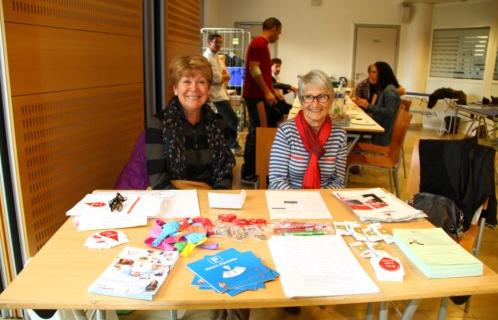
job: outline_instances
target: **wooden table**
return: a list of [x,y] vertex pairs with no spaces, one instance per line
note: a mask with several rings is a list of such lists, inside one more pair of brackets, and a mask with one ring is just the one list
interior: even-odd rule
[[[484,275],[480,277],[441,279],[428,279],[406,258],[396,246],[383,243],[383,247],[396,257],[400,258],[405,268],[406,273],[404,282],[378,282],[368,261],[353,252],[380,289],[380,293],[372,294],[289,299],[284,296],[281,284],[278,280],[267,283],[266,289],[245,292],[235,297],[230,297],[210,291],[202,291],[191,285],[193,274],[184,267],[187,263],[201,258],[210,251],[197,248],[189,258],[180,258],[166,281],[153,301],[145,301],[91,294],[87,292],[88,287],[104,270],[123,248],[119,246],[108,250],[89,250],[83,246],[84,241],[93,231],[78,232],[69,219],[33,258],[0,296],[0,305],[2,309],[28,308],[47,309],[149,310],[255,308],[346,304],[431,298],[455,295],[498,293],[498,275],[488,267],[484,267]],[[236,242],[222,238],[209,240],[219,241],[221,250],[231,247],[235,247],[240,250],[251,250],[270,267],[275,267],[265,240],[249,240],[245,242]],[[269,218],[263,190],[247,190],[247,198],[243,210],[236,212],[239,217],[252,218]],[[354,215],[326,190],[320,190],[321,194],[335,221],[356,220]],[[148,227],[129,228],[124,230],[130,240],[128,245],[146,248],[143,242],[154,220],[150,220]],[[219,213],[233,213],[233,210],[209,209],[207,203],[207,191],[199,191],[199,201],[202,215],[215,220]],[[393,227],[431,227],[425,220],[411,223],[385,224],[389,229]]]
[[[494,140],[496,139],[496,135],[498,116],[498,107],[495,105],[488,105],[476,104],[462,105],[455,103],[449,105],[455,110],[454,116],[455,122],[459,115],[467,118],[471,120],[471,124],[469,125],[467,130],[464,136],[469,136],[473,125],[476,121],[478,127],[482,125],[485,129],[486,135]],[[491,122],[492,120],[491,133],[489,132],[487,123],[485,119],[490,119]],[[453,117],[452,119],[451,117],[449,127],[452,128]]]

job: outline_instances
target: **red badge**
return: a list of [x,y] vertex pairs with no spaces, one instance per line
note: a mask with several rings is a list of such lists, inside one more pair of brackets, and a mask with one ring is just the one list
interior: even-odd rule
[[400,270],[400,264],[396,261],[388,257],[383,257],[379,262],[379,266],[383,269],[389,271],[397,271],[399,268]]
[[117,232],[112,230],[107,230],[109,231],[104,231],[99,233],[101,236],[110,238],[115,240],[118,241],[118,236]]
[[89,202],[87,203],[86,204],[93,207],[100,207],[105,206],[105,203],[103,202]]

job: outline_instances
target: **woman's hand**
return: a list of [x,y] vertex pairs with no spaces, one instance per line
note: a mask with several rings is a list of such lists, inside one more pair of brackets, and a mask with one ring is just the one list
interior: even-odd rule
[[368,106],[368,101],[365,99],[360,98],[356,97],[355,97],[352,99],[355,104],[363,108],[369,107]]

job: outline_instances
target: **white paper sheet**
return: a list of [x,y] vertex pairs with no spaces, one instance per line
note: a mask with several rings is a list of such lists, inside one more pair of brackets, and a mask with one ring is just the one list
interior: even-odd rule
[[[147,212],[155,212],[152,214],[146,214],[150,217],[155,217],[168,219],[173,218],[196,217],[200,216],[200,212],[198,198],[196,190],[155,190],[149,191],[143,190],[145,191],[118,191],[125,196],[132,195],[139,195],[144,196],[151,201],[146,201],[144,205],[148,204],[147,208],[148,208]],[[111,192],[106,191],[104,192],[94,192],[94,194],[107,194]],[[115,195],[116,190],[111,193]],[[153,200],[157,199],[158,203]]]
[[317,191],[268,191],[265,192],[268,207],[270,214],[270,219],[331,219],[332,217],[327,208],[319,192]]
[[[140,201],[134,206],[133,211],[140,212],[144,214],[148,217],[156,217],[160,212],[163,205],[164,201],[171,197],[175,197],[175,191],[164,190],[152,191],[137,191],[117,190],[115,191],[96,191],[89,195],[85,197],[99,197],[103,196],[108,198],[109,200],[115,197],[117,192],[118,192],[125,197],[131,199],[136,197],[140,197]],[[70,215],[74,215],[74,208],[69,210],[67,214]]]
[[246,198],[246,193],[244,189],[239,193],[234,194],[232,193],[220,193],[208,192],[209,208],[233,209],[242,209],[244,203]]
[[277,270],[280,274],[280,280],[286,297],[303,297],[326,296],[378,293],[379,289],[356,259],[342,238],[337,235],[325,235],[323,236],[273,236],[268,243]]
[[78,231],[94,230],[107,229],[114,229],[132,227],[146,225],[147,223],[147,216],[140,214],[133,213],[129,214],[125,211],[120,212],[114,212],[110,213],[90,212],[76,217],[78,225]]

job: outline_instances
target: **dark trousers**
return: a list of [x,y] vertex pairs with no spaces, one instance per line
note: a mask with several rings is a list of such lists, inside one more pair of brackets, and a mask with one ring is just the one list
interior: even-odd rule
[[229,147],[234,148],[238,146],[237,139],[237,135],[238,119],[236,114],[232,108],[230,103],[227,99],[223,101],[218,101],[214,103],[217,109],[218,114],[220,114],[226,122],[229,133]]

